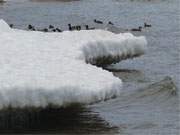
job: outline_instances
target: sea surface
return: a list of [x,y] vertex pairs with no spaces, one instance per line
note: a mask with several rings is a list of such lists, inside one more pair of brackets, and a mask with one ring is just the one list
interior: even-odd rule
[[[127,29],[136,28],[144,25],[144,21],[153,26],[149,28],[143,28],[142,32],[133,32],[137,36],[142,35],[146,36],[148,43],[148,47],[145,55],[138,58],[130,59],[108,67],[108,69],[116,76],[122,79],[124,85],[121,96],[107,101],[85,106],[74,105],[69,108],[49,108],[38,110],[29,109],[25,110],[0,111],[0,127],[3,127],[2,120],[5,124],[4,129],[0,131],[4,133],[43,133],[86,134],[99,134],[146,135],[176,135],[180,134],[180,111],[179,107],[180,71],[180,0],[85,0],[65,2],[47,0],[43,2],[23,0],[10,0],[5,3],[0,5],[0,17],[10,24],[14,24],[15,28],[27,30],[27,25],[32,24],[39,28],[43,28],[47,27],[51,24],[63,30],[68,30],[68,24],[79,25],[87,25],[100,29],[107,29],[111,31],[116,31],[116,33],[123,32]],[[94,24],[94,19],[102,20],[105,24]],[[108,25],[108,21],[114,22],[114,27]]]

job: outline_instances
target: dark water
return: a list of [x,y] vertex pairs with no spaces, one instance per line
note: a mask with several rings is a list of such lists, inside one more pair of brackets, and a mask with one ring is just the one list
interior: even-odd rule
[[[148,134],[159,135],[178,135],[180,132],[179,122],[180,124],[179,97],[178,95],[180,86],[179,80],[180,70],[180,38],[180,9],[179,0],[93,0],[86,0],[66,2],[48,1],[50,2],[34,2],[22,0],[12,0],[0,5],[0,17],[9,23],[13,23],[16,28],[27,29],[27,24],[32,24],[40,28],[44,28],[51,24],[64,30],[68,29],[67,24],[69,23],[81,25],[88,24],[93,27],[105,29],[104,28],[109,27],[106,22],[112,21],[118,29],[118,32],[122,30],[142,26],[144,22],[151,24],[151,28],[142,29],[144,31],[133,33],[136,35],[145,35],[148,42],[148,48],[146,54],[139,58],[123,61],[118,64],[114,65],[108,68],[113,68],[114,75],[121,78],[124,83],[124,88],[120,97],[107,101],[83,107],[67,108],[65,109],[51,108],[36,110],[22,110],[6,112],[8,110],[0,111],[0,124],[1,132],[22,132],[23,128],[25,133],[58,133],[71,134],[75,133],[82,134],[113,134],[144,135]],[[103,25],[93,23],[94,18],[104,21]],[[18,116],[21,111],[22,117]],[[26,121],[33,120],[30,122]]]
[[98,113],[93,112],[89,109],[86,107],[76,104],[75,104],[65,108],[61,108],[53,106],[50,106],[46,108],[28,108],[18,109],[8,108],[0,111],[0,133],[6,133],[10,134],[14,133],[18,133],[25,134],[23,133],[48,134],[53,133],[76,134],[99,133],[97,134],[108,133],[113,133],[118,132],[118,128],[112,126],[107,122],[100,117]]

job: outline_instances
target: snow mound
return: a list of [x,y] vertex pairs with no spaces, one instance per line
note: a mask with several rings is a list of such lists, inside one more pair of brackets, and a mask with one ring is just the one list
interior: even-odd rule
[[0,19],[0,32],[4,32],[12,30],[11,29],[9,26],[4,20]]
[[144,54],[146,46],[146,39],[143,37],[135,37],[131,34],[130,33],[118,34],[118,35],[107,33],[108,34],[105,38],[105,36],[99,39],[95,39],[94,41],[89,41],[83,46],[83,50],[86,61],[94,65],[102,66],[106,65],[105,66],[110,64],[115,63],[128,58],[133,58],[141,55]]
[[87,104],[111,98],[120,94],[122,83],[120,79],[115,77],[109,72],[85,62],[88,62],[99,57],[105,57],[110,55],[114,57],[118,56],[121,60],[127,58],[143,54],[146,47],[146,41],[144,37],[135,37],[131,34],[119,34],[117,35],[107,31],[99,30],[72,32],[66,31],[62,33],[52,33],[34,32],[11,29],[8,26],[2,19],[0,22],[0,97],[0,109],[10,106],[13,107],[45,107],[51,104],[61,106],[65,106],[72,103],[78,103]]

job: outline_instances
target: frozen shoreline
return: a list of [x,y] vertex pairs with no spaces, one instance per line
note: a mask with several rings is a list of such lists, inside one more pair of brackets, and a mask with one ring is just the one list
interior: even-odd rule
[[115,60],[118,56],[119,60],[128,58],[132,58],[135,56],[144,54],[147,43],[145,37],[136,37],[129,33],[119,34],[114,34],[110,32],[101,30],[83,31],[76,31],[72,32],[66,31],[62,33],[52,33],[34,32],[11,29],[2,19],[0,22],[0,45],[1,50],[0,57],[0,62],[3,67],[0,71],[2,78],[0,78],[0,108],[11,106],[14,107],[27,107],[25,106],[45,107],[49,104],[52,104],[60,106],[65,106],[72,103],[76,103],[87,104],[108,99],[114,97],[119,96],[121,91],[122,83],[120,79],[115,77],[109,72],[95,66],[85,63],[100,57],[112,56]]

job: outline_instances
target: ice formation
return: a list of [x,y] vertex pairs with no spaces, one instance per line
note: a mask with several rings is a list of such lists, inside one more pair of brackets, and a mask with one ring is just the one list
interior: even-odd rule
[[12,29],[2,20],[0,20],[0,109],[10,106],[13,107],[45,107],[50,104],[61,106],[64,106],[73,103],[79,103],[86,104],[103,100],[119,95],[122,85],[121,79],[115,77],[109,72],[87,63],[93,63],[95,58],[110,56],[114,58],[124,59],[136,56],[142,55],[146,47],[146,39],[143,37],[136,37],[129,33],[123,34],[114,34],[110,32],[102,30],[77,31],[71,32],[67,31],[60,33],[48,33],[27,31]]

